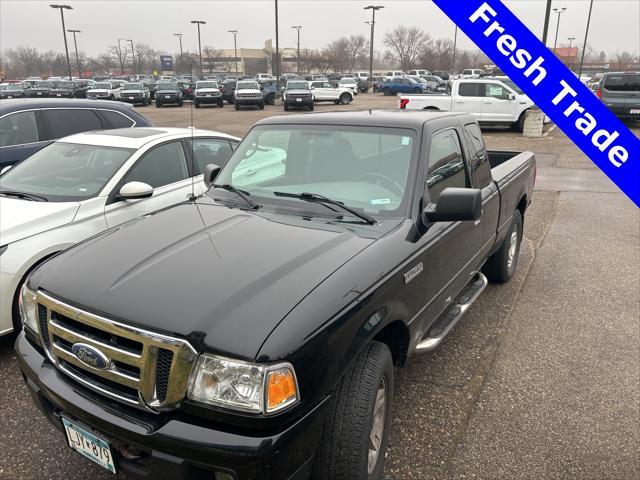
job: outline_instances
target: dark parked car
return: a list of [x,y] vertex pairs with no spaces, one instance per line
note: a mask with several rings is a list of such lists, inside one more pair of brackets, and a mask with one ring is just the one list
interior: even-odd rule
[[371,84],[373,94],[374,93],[381,92],[383,87],[384,83],[386,83],[385,77],[381,76],[375,76],[370,78],[369,80]]
[[203,195],[109,231],[62,252],[32,271],[20,293],[23,328],[16,341],[16,358],[33,401],[53,425],[66,434],[69,446],[108,470],[154,479],[269,480],[381,480],[392,421],[395,367],[402,368],[410,355],[436,348],[486,288],[488,281],[507,282],[515,272],[526,212],[533,192],[535,160],[533,152],[487,152],[476,119],[468,114],[395,110],[273,116],[254,125],[222,169],[208,164],[203,178],[210,189]]
[[80,94],[78,90],[77,86],[75,82],[71,80],[58,80],[53,82],[53,89],[52,87],[48,95],[53,98],[77,98]]
[[25,88],[30,88],[21,83],[13,83],[12,84],[8,84],[5,88],[0,91],[0,98],[4,99],[21,98],[25,97]]
[[450,73],[446,71],[435,71],[431,73],[433,74],[431,75],[439,77],[444,80],[447,81],[450,79]]
[[54,87],[53,81],[34,81],[30,82],[32,86],[29,89],[25,90],[25,97],[34,98],[45,98],[49,96],[50,92]]
[[287,111],[291,108],[307,108],[312,112],[314,109],[314,102],[312,93],[308,81],[304,80],[289,80],[283,93],[283,106],[285,111]]
[[57,139],[73,134],[93,130],[134,127],[143,127],[154,126],[151,122],[133,110],[131,106],[120,102],[76,99],[44,99],[38,101],[31,99],[27,100],[3,100],[0,106],[0,168],[17,163]]
[[265,104],[274,105],[276,99],[280,97],[280,94],[277,90],[277,83],[278,83],[276,79],[266,79],[262,80],[258,80],[263,94]]
[[178,79],[177,84],[180,89],[182,93],[183,98],[186,99],[193,100],[194,98],[194,91],[193,86],[190,80],[179,80]]
[[358,89],[359,92],[363,93],[367,93],[371,87],[371,83],[367,80],[357,77],[353,77],[356,81]]
[[155,97],[156,108],[166,105],[176,105],[182,108],[183,102],[183,93],[176,82],[158,82]]
[[233,104],[234,100],[234,94],[237,80],[234,78],[226,78],[219,87],[222,93],[223,99],[229,103]]
[[618,117],[624,119],[633,119],[640,120],[640,72],[620,72],[618,73],[605,73],[600,82],[597,89],[596,94],[607,107]]
[[447,81],[444,79],[438,76],[434,75],[426,75],[421,77],[428,82],[435,84],[437,89],[442,91],[446,90],[447,86]]
[[384,95],[395,95],[398,93],[423,93],[432,91],[432,84],[425,82],[420,82],[408,77],[394,77],[383,85],[382,90]]

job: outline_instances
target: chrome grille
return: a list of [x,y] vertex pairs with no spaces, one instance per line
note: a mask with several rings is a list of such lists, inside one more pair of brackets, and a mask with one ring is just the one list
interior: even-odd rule
[[[45,347],[50,360],[63,372],[78,382],[103,395],[140,408],[156,411],[172,409],[184,398],[191,369],[196,357],[196,352],[186,340],[170,337],[140,329],[93,314],[64,303],[42,292],[37,292],[39,319]],[[72,348],[75,343],[82,343],[102,352],[109,361],[105,368],[96,368],[83,362],[73,353]]]

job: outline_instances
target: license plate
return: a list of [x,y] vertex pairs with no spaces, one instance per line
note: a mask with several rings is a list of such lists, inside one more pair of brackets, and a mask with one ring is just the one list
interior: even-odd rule
[[299,98],[298,99],[297,97],[296,102],[300,102],[303,100]]
[[206,97],[210,97],[213,95],[210,94],[206,94]]
[[640,114],[640,109],[631,109],[630,112],[630,114]]
[[7,98],[11,99],[12,98],[14,97],[12,96],[7,96]]
[[57,97],[61,97],[61,94],[57,94]]
[[101,466],[114,473],[116,472],[112,454],[108,443],[83,429],[64,418],[62,418],[69,446],[73,449]]
[[134,97],[130,97],[132,96],[128,97],[130,100],[134,100]]
[[37,92],[37,95],[41,96],[42,94],[42,92]]
[[167,95],[166,94],[165,99],[170,99],[171,97]]

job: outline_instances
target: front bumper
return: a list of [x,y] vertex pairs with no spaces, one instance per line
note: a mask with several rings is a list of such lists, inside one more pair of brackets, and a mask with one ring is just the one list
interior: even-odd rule
[[131,99],[130,96],[124,95],[122,95],[120,101],[127,103],[134,104],[143,104],[147,102],[147,98],[145,97],[135,96]]
[[609,105],[605,104],[613,114],[619,118],[624,119],[640,119],[640,113],[630,113],[634,111],[640,112],[640,104],[636,105],[627,105],[629,104],[621,105]]
[[264,98],[262,97],[245,97],[247,98],[239,97],[235,97],[235,102],[240,105],[245,106],[251,105],[255,106],[259,105],[264,104]]
[[164,98],[167,96],[164,94],[156,94],[155,100],[156,104],[167,105],[176,105],[181,104],[183,100],[180,98],[176,96],[170,96],[170,98]]
[[[149,414],[138,414],[102,397],[94,401],[91,394],[76,384],[53,366],[22,332],[15,341],[18,362],[31,395],[37,406],[58,429],[63,432],[62,415],[110,443],[117,471],[123,471],[135,478],[146,478],[180,480],[207,478],[213,480],[301,480],[309,478],[315,450],[322,432],[327,404],[327,399],[284,431],[268,436],[251,435],[211,428],[197,418],[186,417],[179,412],[164,414],[167,418]],[[141,450],[145,456],[138,460],[126,460],[121,452],[129,447]]]
[[304,107],[313,106],[314,104],[313,98],[311,95],[310,97],[302,98],[298,97],[288,98],[284,101],[288,106],[293,107]]
[[194,100],[201,104],[215,104],[220,103],[224,100],[223,99],[222,95],[219,95],[215,96],[196,96]]

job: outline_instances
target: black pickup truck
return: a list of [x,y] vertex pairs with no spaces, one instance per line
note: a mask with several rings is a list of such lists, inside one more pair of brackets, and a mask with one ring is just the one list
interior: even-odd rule
[[262,120],[253,127],[222,169],[212,164],[204,168],[208,191],[200,197],[109,230],[55,256],[32,272],[21,292],[20,303],[24,329],[16,341],[19,363],[34,401],[48,419],[66,435],[68,445],[109,470],[144,478],[239,480],[258,479],[381,479],[391,422],[395,366],[402,367],[411,354],[435,349],[490,281],[506,282],[516,269],[525,213],[531,200],[536,166],[533,153],[487,152],[475,118],[462,113],[368,111],[279,116]]

